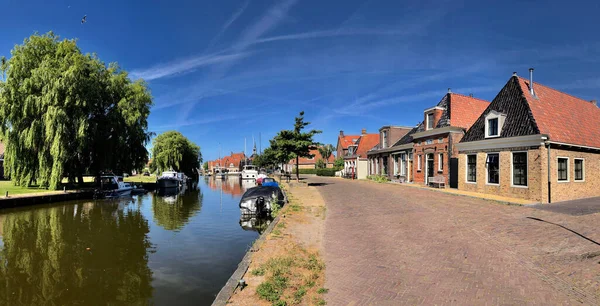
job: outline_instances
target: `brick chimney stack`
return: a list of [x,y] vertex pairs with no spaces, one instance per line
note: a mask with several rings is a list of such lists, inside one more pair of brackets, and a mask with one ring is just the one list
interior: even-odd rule
[[363,128],[361,133],[362,135],[366,135],[367,134],[366,129]]
[[345,137],[344,136],[343,130],[340,130],[339,136],[341,137]]

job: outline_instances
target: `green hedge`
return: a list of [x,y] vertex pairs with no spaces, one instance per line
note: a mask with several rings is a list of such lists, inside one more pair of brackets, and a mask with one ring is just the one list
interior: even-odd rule
[[328,168],[324,169],[317,169],[317,173],[316,171],[317,176],[335,176],[335,172],[340,170],[336,169],[338,168]]
[[[299,169],[299,173],[302,174],[317,174],[317,170],[320,170],[318,169]],[[294,174],[296,173],[296,169],[293,169],[295,170],[291,173]]]

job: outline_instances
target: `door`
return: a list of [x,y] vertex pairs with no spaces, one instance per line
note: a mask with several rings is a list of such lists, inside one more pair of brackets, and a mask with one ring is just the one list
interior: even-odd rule
[[458,158],[451,158],[450,161],[449,176],[450,174],[449,185],[452,188],[458,188]]
[[433,154],[427,154],[427,162],[426,167],[427,165],[427,169],[426,174],[427,172],[426,181],[427,186],[429,183],[429,178],[434,176],[434,163]]

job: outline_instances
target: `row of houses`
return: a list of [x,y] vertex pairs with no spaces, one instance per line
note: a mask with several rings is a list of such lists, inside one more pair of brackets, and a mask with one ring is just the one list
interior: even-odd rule
[[600,168],[600,110],[594,101],[584,100],[533,81],[533,68],[528,79],[514,73],[491,102],[466,95],[454,93],[449,89],[437,104],[424,110],[421,122],[414,127],[394,126],[384,126],[375,134],[367,134],[365,130],[359,135],[346,136],[342,131],[338,137],[338,156],[343,156],[345,161],[344,174],[352,173],[357,178],[365,178],[369,175],[383,175],[402,183],[429,185],[441,182],[448,188],[520,198],[545,203],[600,196],[600,178],[595,175]]
[[247,164],[251,164],[252,160],[256,154],[247,157],[244,152],[237,153],[231,152],[231,154],[227,156],[223,157],[219,159],[213,160],[207,162],[208,166],[208,173],[213,174],[219,173],[224,171],[229,172],[237,172],[242,170],[243,166]]

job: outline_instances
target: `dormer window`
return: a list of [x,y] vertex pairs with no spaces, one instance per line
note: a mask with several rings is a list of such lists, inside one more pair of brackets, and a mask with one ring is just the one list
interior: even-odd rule
[[383,131],[382,134],[382,141],[381,148],[387,148],[387,131]]
[[434,120],[434,116],[433,113],[429,113],[428,115],[427,113],[427,130],[432,129],[433,129]]
[[493,110],[485,116],[485,138],[489,138],[500,137],[501,133],[504,123],[506,115],[503,114]]

